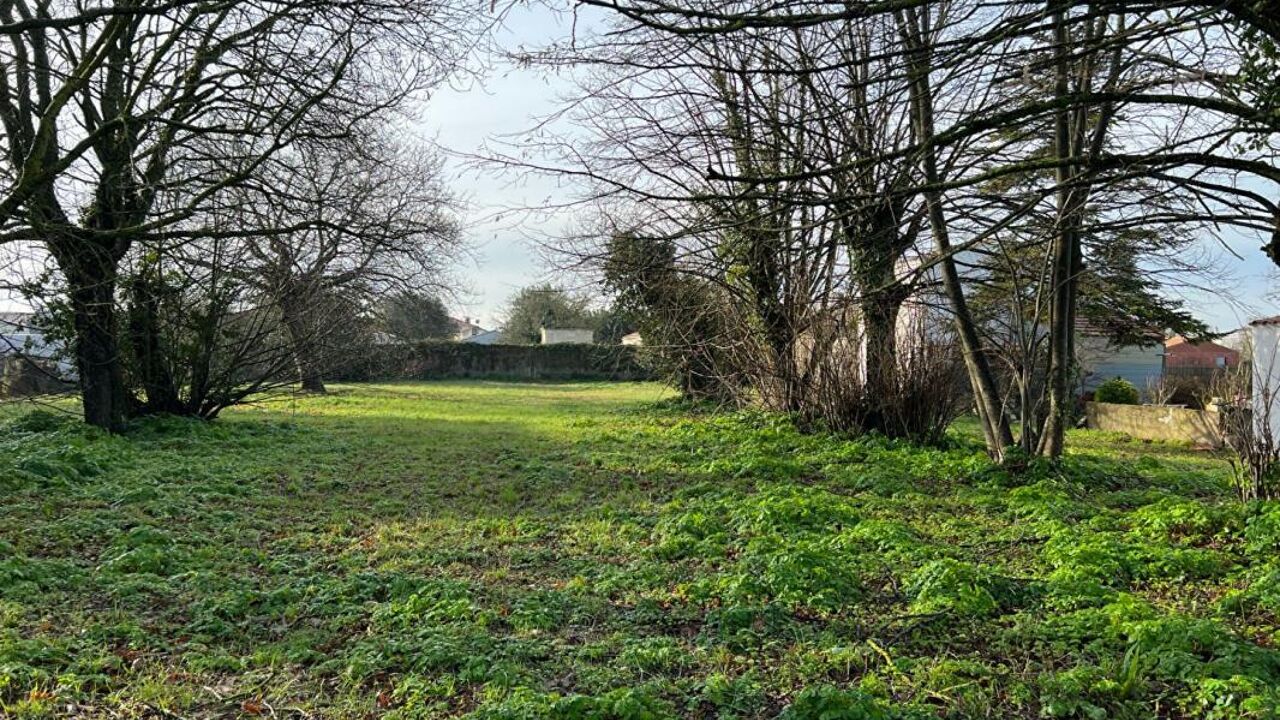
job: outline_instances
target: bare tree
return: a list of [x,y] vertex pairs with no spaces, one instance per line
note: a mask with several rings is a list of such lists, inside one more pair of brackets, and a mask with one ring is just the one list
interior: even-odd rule
[[329,357],[342,348],[342,323],[332,313],[345,306],[368,306],[376,296],[406,291],[448,292],[450,267],[463,251],[453,202],[441,183],[438,159],[425,149],[392,139],[383,133],[332,146],[303,144],[265,164],[252,188],[237,189],[227,221],[243,228],[246,261],[231,272],[276,310],[294,350],[298,379],[304,391],[325,392],[323,377]]
[[[590,185],[592,209],[613,216],[612,227],[630,228],[674,245],[672,268],[693,280],[714,284],[733,302],[726,309],[736,330],[721,350],[750,382],[744,386],[769,408],[804,413],[823,365],[843,332],[863,338],[856,382],[883,389],[857,395],[893,403],[900,310],[916,282],[911,253],[924,226],[924,205],[914,189],[919,171],[908,149],[914,132],[906,110],[911,96],[900,58],[892,52],[898,34],[891,18],[886,17],[853,33],[833,26],[759,30],[691,44],[636,30],[534,59],[591,69],[572,117],[592,141],[586,144],[576,138],[543,146]],[[574,262],[601,255],[604,247],[572,247]],[[869,429],[878,429],[874,411],[864,419]],[[529,167],[515,157],[504,161]]]
[[75,330],[74,348],[86,421],[112,430],[122,427],[130,406],[118,341],[120,329],[114,311],[120,264],[137,244],[210,236],[215,230],[191,223],[221,191],[246,182],[272,157],[300,141],[341,138],[366,118],[386,111],[453,69],[475,16],[460,8],[438,3],[358,3],[282,0],[260,3],[148,0],[99,12],[86,11],[79,3],[8,0],[0,4],[0,21],[7,30],[0,37],[0,120],[4,127],[0,199],[0,242],[36,241],[53,256],[66,283]]
[[[626,135],[645,142],[628,144],[622,133],[604,134],[621,152],[603,157],[577,149],[561,157],[569,174],[589,181],[596,199],[626,197],[649,206],[724,197],[735,202],[838,209],[808,216],[817,224],[874,212],[877,198],[898,217],[898,236],[911,235],[910,219],[923,216],[933,245],[923,264],[936,269],[949,300],[990,451],[997,456],[1015,442],[989,343],[970,307],[969,293],[982,276],[965,267],[973,255],[995,257],[1015,229],[1046,251],[1036,264],[1020,251],[1015,258],[1038,282],[1046,330],[1029,329],[1024,347],[1046,354],[1043,421],[1023,428],[1031,450],[1057,457],[1075,399],[1075,330],[1082,284],[1090,272],[1088,237],[1140,227],[1170,227],[1170,235],[1225,226],[1272,236],[1277,226],[1277,205],[1256,182],[1276,184],[1274,122],[1264,73],[1249,72],[1250,50],[1231,31],[1242,21],[1266,24],[1264,12],[1191,3],[1113,4],[929,1],[840,5],[803,1],[670,4],[661,0],[587,0],[624,18],[601,46],[578,42],[573,60],[613,69],[615,82],[600,85],[609,99],[633,90],[638,77],[653,108],[682,93],[703,101],[678,107],[675,123],[640,112],[629,114]],[[698,77],[718,70],[729,79],[742,74],[727,48],[756,49],[767,37],[771,53],[751,49],[751,87],[759,127],[807,127],[807,134],[756,132],[747,136],[758,153],[777,152],[786,162],[711,163],[700,178],[692,168],[708,157],[699,141],[708,136],[680,123],[723,98]],[[872,62],[844,81],[846,117],[870,115],[893,86],[906,86],[909,110],[898,109],[881,128],[907,114],[911,133],[905,141],[873,145],[853,133],[834,134],[812,80],[858,65],[850,54],[829,53],[815,63],[793,49],[806,34],[828,38],[827,46],[840,48],[838,38],[877,38]],[[899,175],[880,175],[867,185],[848,181],[906,157]],[[790,107],[775,88],[806,98],[810,112],[777,113]],[[1018,177],[1038,179],[1016,194],[999,189]],[[689,161],[675,173],[665,159],[682,152]],[[1024,382],[1025,407],[1042,403]],[[1044,127],[1053,143],[1031,141]],[[835,151],[813,162],[826,141]],[[897,29],[896,38],[878,32],[886,24]],[[763,213],[755,212],[753,225],[767,227]],[[846,280],[845,291],[869,283]],[[840,261],[855,263],[857,247]],[[665,222],[673,212],[650,212]]]

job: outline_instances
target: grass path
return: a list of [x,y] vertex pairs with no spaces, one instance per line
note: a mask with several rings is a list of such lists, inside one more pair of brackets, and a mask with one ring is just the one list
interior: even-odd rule
[[991,466],[971,438],[958,434],[949,449],[920,449],[881,441],[798,435],[783,419],[757,414],[694,414],[658,403],[664,391],[647,384],[519,384],[458,382],[341,387],[326,397],[233,412],[212,425],[173,419],[145,421],[125,437],[108,437],[42,414],[15,417],[0,427],[0,713],[4,717],[646,718],[1146,717],[1269,718],[1279,706],[1280,505],[1241,506],[1231,500],[1222,458],[1086,432],[1072,434],[1073,456],[1061,468],[1035,467],[1015,476]]

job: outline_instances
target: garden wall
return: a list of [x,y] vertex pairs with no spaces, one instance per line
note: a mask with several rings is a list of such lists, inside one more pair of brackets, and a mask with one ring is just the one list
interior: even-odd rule
[[470,378],[556,380],[651,380],[652,373],[638,361],[637,347],[574,344],[538,345],[489,345],[449,342],[418,343],[375,346],[366,358],[362,358],[340,374],[339,380],[413,380]]
[[0,355],[0,399],[6,399],[63,393],[74,389],[74,385],[59,379],[59,368],[52,361],[32,358],[16,355]]
[[1088,402],[1085,407],[1088,428],[1125,433],[1137,439],[1189,442],[1196,446],[1217,447],[1222,445],[1219,413],[1211,410],[1197,410],[1168,406],[1127,405],[1106,403]]

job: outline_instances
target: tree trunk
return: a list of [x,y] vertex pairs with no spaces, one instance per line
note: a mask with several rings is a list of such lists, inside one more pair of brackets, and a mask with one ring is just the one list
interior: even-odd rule
[[896,385],[898,355],[897,354],[897,321],[901,303],[894,298],[886,297],[878,297],[865,304],[863,312],[865,341],[866,345],[866,380],[871,393],[891,392]]
[[322,363],[317,351],[315,333],[305,315],[305,311],[299,304],[292,302],[285,302],[280,304],[282,320],[291,341],[300,384],[302,391],[321,394],[326,393],[323,377]]
[[145,393],[145,401],[142,406],[142,413],[156,413],[185,414],[187,410],[181,401],[178,387],[167,364],[159,326],[159,302],[153,282],[144,269],[133,281],[131,291],[131,305],[128,318],[129,336],[134,358],[134,366]]
[[1039,445],[1039,454],[1052,458],[1060,457],[1064,448],[1066,426],[1073,406],[1070,378],[1074,361],[1072,354],[1072,306],[1074,302],[1074,279],[1072,275],[1072,239],[1075,233],[1063,228],[1055,241],[1052,300],[1049,343],[1050,349],[1048,373],[1048,410]]
[[[1076,174],[1073,166],[1068,164],[1075,155],[1076,145],[1073,141],[1069,111],[1064,105],[1055,114],[1054,151],[1059,163],[1056,171],[1057,191],[1057,213],[1051,279],[1052,299],[1050,313],[1048,383],[1048,410],[1039,445],[1039,454],[1052,458],[1059,458],[1064,450],[1066,425],[1075,405],[1070,379],[1074,365],[1074,315],[1079,251],[1074,192],[1070,185]],[[1069,98],[1068,51],[1069,35],[1064,11],[1060,10],[1055,14],[1055,97],[1064,102]]]
[[932,88],[930,84],[931,61],[930,50],[915,8],[907,7],[901,13],[900,24],[904,39],[908,45],[908,70],[910,95],[916,139],[922,147],[920,160],[926,184],[931,188],[924,193],[928,220],[939,254],[944,289],[950,301],[967,371],[975,398],[977,411],[989,454],[998,461],[1003,461],[1006,449],[1014,444],[1013,435],[1001,403],[994,374],[983,348],[965,296],[952,251],[939,187],[940,175],[937,164]]
[[69,284],[69,298],[75,329],[74,355],[79,376],[84,417],[86,423],[114,432],[123,431],[128,417],[129,402],[118,343],[115,313],[116,265],[105,253],[92,252],[63,255],[59,262]]
[[871,428],[890,436],[894,435],[894,429],[889,427],[892,408],[888,404],[903,401],[898,389],[898,370],[897,323],[902,300],[888,292],[883,292],[864,303],[862,315],[863,321],[865,376],[865,395],[873,401],[866,423]]

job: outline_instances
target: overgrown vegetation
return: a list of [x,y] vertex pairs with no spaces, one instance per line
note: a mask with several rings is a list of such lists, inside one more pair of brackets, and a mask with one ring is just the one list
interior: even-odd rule
[[1099,385],[1094,394],[1095,401],[1105,403],[1135,405],[1140,403],[1140,395],[1138,390],[1133,384],[1121,377],[1117,377],[1105,381]]
[[1280,612],[1280,502],[1238,503],[1225,460],[1210,454],[1075,430],[1061,466],[1033,461],[1017,476],[992,464],[970,426],[952,431],[943,448],[922,449],[889,440],[799,433],[781,416],[753,413],[720,414],[662,400],[657,385],[436,383],[348,387],[292,404],[230,410],[216,423],[148,417],[116,437],[44,411],[7,418],[0,438],[0,716],[29,717],[640,718],[1269,718],[1280,705],[1276,612]]

